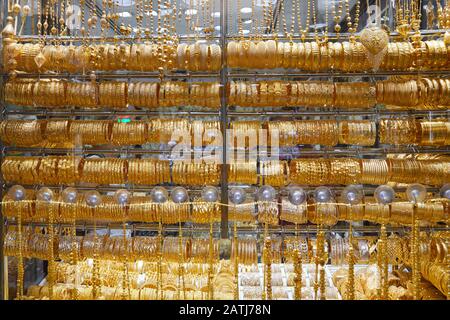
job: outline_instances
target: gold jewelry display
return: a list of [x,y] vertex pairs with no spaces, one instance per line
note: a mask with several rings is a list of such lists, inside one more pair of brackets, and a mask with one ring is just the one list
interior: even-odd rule
[[[408,300],[444,299],[448,296],[449,190],[450,172],[450,126],[446,109],[450,106],[449,1],[424,6],[416,0],[362,2],[345,0],[321,3],[312,0],[272,1],[222,1],[219,9],[216,1],[133,0],[134,11],[117,1],[8,1],[2,38],[3,108],[0,124],[2,191],[1,207],[5,230],[2,248],[4,279],[2,297],[14,291],[17,299],[126,300],[300,299],[347,300],[371,299]],[[427,200],[412,204],[403,190],[421,182],[427,187]],[[358,204],[348,205],[343,188],[357,183],[365,193]],[[379,204],[379,185],[389,185],[399,193],[390,205]],[[314,188],[329,187],[334,196],[324,203]],[[117,188],[130,192],[126,204],[118,198]],[[37,269],[36,260],[47,261],[49,268]],[[69,201],[67,190],[84,192]],[[102,200],[95,206],[91,200],[93,192]],[[7,280],[14,278],[17,264],[16,287]]]

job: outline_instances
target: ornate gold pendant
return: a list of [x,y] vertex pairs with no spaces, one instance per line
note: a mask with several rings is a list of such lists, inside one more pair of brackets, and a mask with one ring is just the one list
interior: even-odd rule
[[386,31],[378,27],[371,27],[364,29],[361,33],[360,38],[361,42],[364,46],[371,54],[376,55],[383,51],[388,45],[389,41],[389,37]]

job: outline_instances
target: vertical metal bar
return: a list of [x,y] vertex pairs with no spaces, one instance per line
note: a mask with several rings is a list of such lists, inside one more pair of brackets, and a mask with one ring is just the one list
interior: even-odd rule
[[[8,281],[7,270],[8,272],[7,260],[4,256],[3,246],[5,233],[5,221],[2,210],[2,208],[0,205],[0,300],[4,300],[7,296],[8,285]],[[4,96],[4,76],[0,76],[0,120],[3,120],[4,116],[5,103]],[[3,177],[0,177],[0,199],[3,200],[4,189],[5,183],[4,185]],[[0,154],[0,163],[3,162],[3,145],[0,141],[0,149],[2,150]]]
[[227,76],[226,55],[227,47],[226,38],[228,31],[228,27],[227,23],[228,19],[228,0],[220,0],[221,7],[220,22],[220,41],[222,49],[222,62],[220,74],[222,88],[221,103],[221,121],[223,145],[222,146],[222,156],[221,179],[221,200],[222,204],[221,211],[221,239],[228,239],[229,235],[228,224],[228,167],[229,166],[227,158],[227,136],[228,118],[227,107],[228,103],[226,94],[228,77]]

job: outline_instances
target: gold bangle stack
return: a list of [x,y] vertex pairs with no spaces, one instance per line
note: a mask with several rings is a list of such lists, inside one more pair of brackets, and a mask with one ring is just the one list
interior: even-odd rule
[[93,108],[97,108],[99,105],[99,87],[98,83],[90,81],[91,82],[84,82],[80,83],[74,82],[66,82],[66,92],[65,94],[66,98],[59,107],[65,107],[63,106],[74,107],[81,107],[89,109]]
[[[372,84],[365,82],[354,82],[350,83],[322,81],[262,81],[256,82],[232,81],[227,89],[229,104],[245,107],[276,107],[293,106],[349,108],[370,108],[378,103],[385,104],[388,108],[425,109],[444,109],[450,105],[450,79],[441,79],[422,78],[418,79],[393,79],[381,81]],[[98,84],[94,82],[77,83],[52,79],[38,80],[21,79],[7,82],[5,86],[5,100],[9,103],[17,105],[54,108],[67,107],[98,108],[103,107],[123,109],[128,105],[143,108],[171,107],[188,105],[216,109],[220,106],[220,84],[216,82],[179,83],[174,81],[158,83],[146,82],[134,82],[129,84],[125,82],[102,82]]]
[[137,82],[131,83],[128,87],[128,104],[136,107],[147,108],[169,107],[190,105],[214,109],[220,108],[220,85],[216,82],[201,82],[187,83],[171,81],[170,82],[154,83]]
[[361,108],[368,108],[376,104],[375,87],[367,83],[362,82],[352,83],[334,83],[326,81],[261,81],[256,83],[239,81],[240,82],[231,82],[228,90],[229,104],[245,107],[275,107],[294,106],[317,107]]
[[13,218],[17,216],[20,209],[22,222],[26,223],[27,222],[32,221],[34,201],[32,200],[34,197],[34,190],[26,189],[24,200],[18,202],[13,200],[8,194],[4,195],[3,200],[1,205],[1,209],[4,217],[9,218]]
[[128,217],[127,217],[129,221],[133,221],[152,222],[157,221],[155,205],[152,202],[150,197],[146,196],[141,196],[133,195],[128,206],[128,210],[127,211]]
[[257,206],[257,210],[258,216],[257,215],[258,222],[262,224],[273,225],[278,225],[279,223],[279,217],[278,203],[276,202],[258,202]]
[[[87,206],[82,196],[73,206],[57,200],[48,204],[36,200],[33,190],[27,190],[27,201],[15,202],[6,194],[3,199],[2,209],[6,217],[17,218],[18,206],[22,208],[23,222],[37,222],[48,221],[48,209],[50,204],[55,215],[54,220],[61,223],[71,222],[73,218],[71,210],[75,210],[77,219],[81,221],[91,221],[95,218],[100,221],[108,221],[119,222],[123,221],[123,210],[114,200],[112,196],[105,196],[102,204],[93,210]],[[213,222],[220,221],[220,207],[218,203],[207,203],[195,199],[191,210],[187,204],[179,205],[169,202],[162,204],[153,203],[148,196],[132,196],[125,220],[132,222],[156,222],[161,221],[165,224],[172,224],[188,221],[199,223],[209,223],[210,216]],[[337,207],[337,211],[333,209],[337,220],[342,221],[369,221],[375,223],[386,223],[406,225],[410,225],[414,207],[408,202],[402,201],[393,203],[390,211],[388,206],[376,203],[374,199],[367,198],[363,204],[352,206],[352,216],[350,217],[348,205],[340,203],[332,203]],[[301,224],[312,222],[317,222],[314,204],[306,207],[306,204],[297,206],[291,204],[286,200],[282,198],[280,220]],[[428,202],[419,204],[417,211],[418,218],[429,225],[447,221],[449,217],[449,213],[444,202],[432,199]],[[230,221],[253,222],[255,218],[255,204],[248,202],[230,209]],[[258,204],[256,213],[260,215],[258,219],[262,221],[267,221],[271,224],[278,224],[278,217],[277,202],[270,205]]]
[[420,135],[418,140],[420,145],[448,145],[450,141],[450,130],[449,132],[450,126],[448,122],[442,121],[420,121]]
[[220,205],[217,203],[206,202],[201,199],[194,199],[192,205],[192,209],[190,218],[192,222],[204,224],[209,223],[220,222],[221,218],[221,214]]
[[[159,106],[158,94],[160,86],[160,84],[155,82],[156,83],[146,82],[133,82],[128,85],[128,101],[127,99],[128,104],[136,107],[155,108]],[[178,88],[178,90],[180,93],[183,91]]]
[[177,100],[173,101],[171,105],[176,106],[180,106],[184,104],[195,106],[204,107],[212,109],[218,109],[220,106],[220,84],[216,82],[197,82],[193,83],[189,83],[189,85],[186,89],[186,98],[182,101],[177,95]]
[[171,181],[170,174],[170,165],[168,161],[146,158],[141,159],[128,159],[127,172],[127,182],[129,183],[141,185],[152,185],[168,183]]
[[[80,45],[81,46],[45,45],[42,49],[40,44],[20,44],[14,41],[6,51],[14,53],[5,57],[5,67],[9,70],[14,70],[30,72],[45,71],[73,72],[92,71],[108,71],[123,70],[146,71],[157,71],[161,68],[165,68],[196,71],[218,71],[221,66],[221,47],[216,44],[205,44],[197,42],[189,45],[183,43],[178,45],[175,49],[168,45],[162,45],[151,43],[129,45],[124,43],[118,44],[92,44],[88,46]],[[42,51],[43,57],[43,65],[37,66],[36,58]],[[168,59],[162,60],[158,56],[161,49],[168,55]]]
[[229,209],[229,216],[228,214],[229,221],[237,222],[248,223],[254,222],[256,218],[255,217],[257,213],[255,208],[255,204],[251,201],[249,200],[240,205],[234,206]]
[[215,185],[219,184],[220,178],[220,165],[215,163],[187,163],[183,161],[175,161],[172,167],[172,182],[176,184],[187,185]]
[[[239,264],[246,265],[252,265],[257,264],[258,259],[257,248],[257,243],[256,239],[238,239],[237,247],[233,242],[235,240],[232,240],[231,249],[231,263],[233,263],[235,257],[238,257]],[[237,248],[237,256],[235,252]]]
[[272,160],[270,161],[260,161],[260,172],[262,180],[260,184],[275,186],[284,186],[288,180],[286,178],[287,174],[286,170],[287,170],[287,161],[278,161]]
[[345,121],[339,122],[339,143],[343,144],[354,145],[367,146],[371,146],[375,144],[377,132],[375,122],[368,120],[361,120],[357,121]]
[[[105,44],[85,46],[79,46],[45,45],[42,49],[40,44],[22,44],[14,42],[8,43],[4,59],[6,69],[30,72],[47,71],[74,72],[88,70],[110,71],[119,70],[154,71],[164,68],[197,71],[218,71],[221,66],[221,47],[215,44],[210,45],[197,42],[190,44],[181,43],[175,48],[166,45],[150,44]],[[361,42],[330,42],[325,45],[320,45],[316,42],[280,42],[273,40],[255,42],[246,40],[230,41],[227,48],[227,65],[232,68],[255,68],[260,69],[289,68],[316,71],[333,69],[351,72],[368,71],[373,67],[367,58],[368,52]],[[381,70],[406,70],[416,65],[416,55],[412,42],[393,42],[388,44],[380,66]],[[421,67],[427,69],[439,69],[448,66],[448,59],[447,48],[443,40],[421,41],[422,59],[423,63]],[[168,59],[159,59],[158,55],[161,49],[168,54]],[[36,58],[42,53],[43,57],[43,65],[37,65]]]
[[369,108],[377,103],[376,96],[376,89],[372,84],[364,82],[355,82],[353,83],[335,83],[334,100],[333,106],[340,108]]
[[278,141],[279,146],[294,146],[300,144],[317,144],[333,146],[337,145],[339,136],[338,131],[338,122],[333,120],[298,120],[296,121],[273,121],[267,122],[268,140],[269,145],[274,141]]
[[[195,263],[208,263],[210,258],[210,249],[212,252],[212,256],[214,261],[218,260],[219,254],[219,243],[217,239],[213,239],[212,248],[210,247],[210,243],[209,239],[195,238],[191,240],[191,244],[189,260]],[[178,261],[178,257],[176,257],[176,261]]]
[[407,144],[417,144],[418,127],[418,123],[413,119],[381,119],[380,122],[379,129],[380,143],[385,144],[392,144],[396,145]]
[[[194,143],[204,146],[219,146],[220,142],[218,136],[221,132],[220,122],[197,120],[191,122],[181,119],[154,119],[149,121],[135,121],[128,123],[115,122],[107,120],[52,120],[5,120],[0,122],[0,138],[5,145],[57,147],[61,146],[113,144],[118,146],[151,143],[167,143],[175,138],[179,142],[186,138],[190,137]],[[251,121],[239,121],[233,122],[231,135],[236,146],[239,142],[241,147],[257,146],[249,143],[254,143],[283,146],[294,146],[302,144],[333,146],[339,144],[360,145],[367,146],[374,145],[376,137],[376,121],[364,120],[347,120],[343,121],[329,120],[297,120],[295,121],[271,121],[267,122]],[[448,145],[450,137],[450,122],[438,118],[431,121],[412,119],[381,119],[379,127],[380,143],[385,144],[401,145],[406,144],[429,145]]]
[[[349,238],[332,238],[329,245],[331,262],[334,265],[341,265],[346,264],[348,260],[347,257],[350,246]],[[353,246],[354,252],[355,263],[363,264],[367,264],[369,261],[369,243],[368,239],[354,239],[354,241],[351,245]]]
[[230,183],[253,184],[258,184],[257,167],[257,161],[248,161],[246,162],[234,162],[230,163],[229,170],[228,174]]
[[340,141],[339,140],[340,136],[337,122],[333,120],[302,120],[296,121],[294,123],[296,127],[296,132],[298,135],[298,139],[296,144],[318,144],[328,146],[334,146],[340,143],[345,143]]
[[171,141],[178,143],[182,141],[185,137],[191,137],[192,132],[191,127],[191,123],[186,119],[159,119],[153,119],[149,121],[148,126],[149,137],[148,141],[151,143],[156,143],[165,144]]
[[94,82],[71,82],[52,79],[46,80],[21,80],[8,81],[5,87],[5,98],[8,103],[25,106],[47,107],[51,108],[66,107],[98,108],[105,107],[123,110],[128,105],[141,108],[149,108],[170,107],[190,105],[214,109],[220,108],[220,84],[216,82],[205,82],[183,83],[173,81],[160,83],[144,82],[137,82],[129,83],[119,81],[98,83]]
[[314,203],[314,205],[308,207],[308,221],[314,224],[318,224],[328,226],[334,226],[338,221],[338,206],[334,203]]
[[25,146],[31,146],[39,144],[43,139],[45,122],[37,121],[8,120],[0,122],[0,138],[4,143],[8,145]]
[[148,128],[146,123],[142,122],[133,122],[129,123],[115,123],[112,125],[111,136],[110,140],[113,145],[123,146],[124,145],[141,145],[146,143],[148,139]]
[[126,182],[126,171],[127,161],[123,159],[111,158],[91,158],[87,159],[84,159],[82,163],[82,168],[80,176],[81,181],[89,183],[104,185],[122,183]]
[[361,183],[368,184],[379,185],[387,183],[389,179],[389,174],[388,176],[389,168],[387,163],[385,160],[377,159],[366,159],[362,161],[361,170]]
[[14,104],[19,105],[23,105],[34,106],[34,101],[33,88],[36,81],[30,80],[22,80],[20,81],[10,81],[6,82],[4,89],[5,101]]
[[34,84],[32,88],[32,92],[25,92],[25,94],[32,93],[33,101],[34,106],[55,108],[64,104],[66,100],[66,84],[64,81],[56,80],[52,80],[44,79]]
[[426,101],[426,93],[421,91],[421,82],[413,79],[398,79],[396,80],[388,80],[380,81],[376,83],[377,93],[377,101],[384,104],[388,105],[392,105],[404,107],[409,107],[418,105],[420,100],[419,97]]
[[1,166],[3,178],[6,181],[14,181],[19,182],[23,184],[32,184],[38,182],[38,170],[41,158],[36,157],[5,157],[3,161]]
[[80,120],[78,121],[70,121],[68,124],[68,135],[69,141],[76,145],[87,145],[108,144],[111,139],[111,129],[112,125],[111,121],[95,120]]
[[440,292],[446,296],[448,296],[448,284],[449,278],[446,266],[445,264],[441,264],[429,262],[423,262],[421,265],[421,273],[424,278],[432,283]]
[[[368,51],[361,42],[330,42],[321,46],[315,41],[298,43],[288,42],[282,42],[271,40],[255,42],[244,40],[240,41],[229,41],[227,51],[227,65],[232,68],[253,68],[260,69],[289,68],[316,71],[333,69],[350,72],[358,72],[371,70],[373,66],[367,59]],[[405,70],[415,66],[416,58],[412,42],[394,42],[388,44],[380,66],[381,70]],[[428,69],[438,69],[448,65],[448,57],[445,43],[441,40],[423,41],[424,57],[425,62],[422,67]]]
[[361,174],[359,161],[354,159],[297,159],[290,162],[290,177],[291,181],[300,184],[314,185],[327,184],[350,184],[355,183]]
[[[23,71],[31,72],[35,72],[39,70],[35,60],[41,51],[40,46],[35,44],[29,43],[22,44],[18,43],[12,43],[11,46],[13,48],[6,48],[5,47],[6,51],[10,51],[12,55],[17,56],[15,60],[11,61],[11,67],[15,67],[13,61],[18,64],[20,60],[20,65],[19,69],[23,69]],[[5,56],[5,62],[9,58],[10,60],[14,56]],[[8,64],[5,64],[5,67],[8,68]]]
[[[44,124],[45,129],[43,135],[43,140],[48,143],[57,145],[71,142],[70,141],[69,134],[69,126],[70,120],[53,120],[49,121],[45,121],[45,126]],[[40,119],[35,121],[40,122]]]
[[389,80],[381,81],[376,83],[377,91],[377,102],[387,105],[411,109],[411,108],[430,109],[446,109],[449,103],[450,79],[437,79],[421,78],[417,80]]
[[[450,162],[446,159],[411,159],[389,158],[385,160],[342,158],[327,159],[315,158],[313,159],[293,159],[289,165],[289,181],[304,185],[369,183],[371,181],[389,181],[401,183],[411,183],[418,180],[430,185],[442,185],[449,180]],[[42,157],[19,157],[7,156],[2,163],[2,172],[4,180],[9,183],[15,182],[22,184],[44,184],[75,183],[79,181],[102,184],[122,184],[127,181],[128,161],[124,159],[108,158],[86,159],[80,164],[80,158],[60,156]],[[192,183],[200,185],[219,183],[220,175],[220,165],[206,162],[198,163],[189,163],[177,162],[172,170],[172,182],[181,184]],[[256,161],[238,162],[230,163],[229,178],[231,183],[258,184],[257,165]],[[169,176],[167,166],[161,168],[156,161],[156,173],[161,175],[158,181],[166,182]],[[381,177],[376,178],[377,173],[382,173]],[[131,172],[140,171],[134,167]]]
[[215,147],[221,147],[222,140],[218,137],[222,137],[221,125],[219,121],[213,121],[193,120],[191,126],[191,137],[194,145],[197,146],[201,144],[201,146]]
[[156,205],[157,209],[156,214],[158,219],[164,224],[172,224],[189,221],[190,219],[190,205],[187,203],[176,203],[170,200],[166,202],[161,206]]
[[105,107],[121,109],[125,109],[127,106],[127,98],[128,84],[124,82],[102,82],[97,86],[99,87],[98,92],[99,92],[98,97],[98,105],[101,107]]
[[281,205],[280,220],[281,220],[289,222],[296,224],[306,224],[308,221],[307,212],[307,208],[306,204],[296,205],[293,204],[285,198],[284,197],[281,201]]
[[[317,159],[298,159],[290,161],[290,178],[294,183],[310,185],[333,184],[344,184],[367,183],[378,181],[383,183],[389,181],[401,183],[412,183],[415,181],[422,181],[427,184],[432,185],[443,185],[449,178],[448,169],[450,165],[448,161],[435,160],[389,159],[384,160],[366,159],[354,159],[348,158],[324,159],[319,158]],[[378,177],[375,175],[379,173],[383,173]]]
[[365,206],[361,204],[352,205],[350,210],[350,206],[344,203],[338,203],[338,219],[341,221],[357,221],[364,220],[365,210],[364,212]]
[[239,148],[243,148],[247,146],[257,146],[261,142],[259,138],[260,134],[260,130],[262,129],[262,122],[254,120],[249,121],[234,121],[230,123],[230,141],[232,145]]

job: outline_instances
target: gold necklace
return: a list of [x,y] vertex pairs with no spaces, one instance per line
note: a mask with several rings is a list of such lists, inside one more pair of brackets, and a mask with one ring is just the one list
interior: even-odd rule
[[138,42],[139,42],[141,36],[142,30],[143,21],[144,17],[143,12],[144,8],[143,7],[143,2],[140,0],[136,0],[135,5],[136,3],[136,31]]
[[[300,3],[299,5],[300,0],[292,0],[296,2],[293,3],[293,10],[292,14],[295,14],[296,18],[296,21],[298,33],[300,36],[301,32],[301,20],[300,7]],[[294,34],[294,31],[293,32]]]
[[[154,30],[154,21],[155,17],[153,13],[153,0],[148,0],[148,10],[149,18],[148,25],[147,40],[149,40],[153,41],[153,37],[150,36],[155,33]],[[187,33],[188,35],[188,32]]]
[[318,32],[317,29],[317,19],[316,15],[315,0],[311,0],[312,2],[313,19],[314,29],[314,34],[315,40],[318,44],[319,42]]
[[325,1],[325,29],[324,36],[321,42],[322,44],[326,44],[328,41],[328,16],[329,10],[328,1]]
[[355,15],[354,20],[353,29],[353,33],[356,33],[358,29],[359,24],[360,10],[360,0],[357,0],[356,5]]
[[287,39],[288,35],[287,26],[285,10],[285,1],[283,0],[280,5],[280,10],[282,18],[283,30],[284,35]]
[[241,0],[237,0],[237,7],[238,11],[237,12],[238,28],[238,32],[240,40],[243,41],[244,39],[243,34],[242,19],[241,14],[242,4]]
[[351,16],[350,9],[349,0],[345,0],[346,15],[347,27],[350,34],[349,40],[352,42],[356,41],[355,40],[355,35],[354,35],[357,29],[359,22],[360,1],[358,0],[357,0],[356,4],[356,8],[355,17],[353,20]]
[[336,11],[336,6],[334,3],[333,6],[333,11],[332,13],[334,17],[334,22],[335,24],[334,29],[336,33],[337,38],[339,39],[339,34],[341,30],[340,21],[340,20],[342,16],[342,0],[337,0],[337,10]]
[[412,0],[412,13],[411,18],[412,16],[412,20],[411,25],[412,23],[412,29],[417,32],[419,31],[421,22],[421,18],[420,1],[416,0]]
[[256,32],[258,32],[254,29],[257,27],[257,19],[255,16],[255,0],[252,0],[251,5],[252,12],[251,13],[251,20],[250,37],[250,41],[252,41],[254,40],[256,36]]
[[407,1],[406,0],[402,2],[398,0],[398,8],[397,25],[396,29],[399,34],[405,39],[406,39],[411,28],[410,24],[409,23],[409,6]]
[[301,32],[301,38],[303,42],[306,40],[306,37],[309,30],[310,25],[310,21],[311,9],[310,2],[311,1],[307,0],[307,13],[305,25],[305,28],[302,28],[301,20],[300,5],[300,0],[298,0],[298,10],[299,24],[299,28]]
[[157,14],[158,12],[157,19],[157,44],[158,58],[159,64],[158,68],[160,76],[160,80],[161,82],[164,74],[164,57],[163,59],[164,54],[164,50],[162,44],[162,40],[163,36],[162,35],[162,30],[163,26],[162,24],[161,17],[162,11],[161,13],[162,7],[161,9],[162,4],[162,0],[158,0],[157,3]]
[[[274,34],[275,28],[275,20],[273,18],[273,9],[272,5],[269,0],[268,4],[269,6],[268,12],[269,26],[269,31],[271,31],[273,37]],[[276,32],[275,35],[276,37]]]
[[105,34],[108,23],[107,18],[108,17],[107,13],[108,11],[107,2],[108,1],[104,0],[102,2],[102,16],[100,22],[101,32],[102,42],[106,41],[105,40],[106,34]]
[[63,1],[60,2],[59,17],[59,23],[60,31],[59,35],[61,36],[65,35],[66,32],[64,15],[65,9],[65,2]]
[[264,33],[267,32],[268,28],[268,24],[267,11],[267,5],[266,1],[268,0],[264,0],[263,7],[263,23]]
[[262,40],[262,31],[264,28],[264,3],[262,3],[263,8],[262,9],[261,15],[257,15],[256,17],[255,26],[255,37],[256,41],[258,41]]

